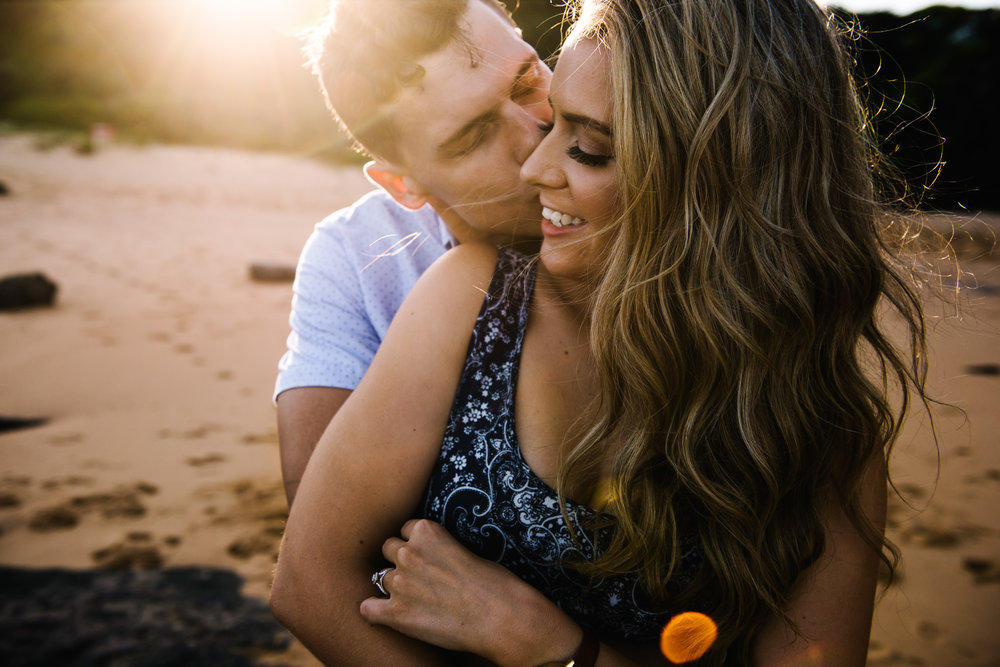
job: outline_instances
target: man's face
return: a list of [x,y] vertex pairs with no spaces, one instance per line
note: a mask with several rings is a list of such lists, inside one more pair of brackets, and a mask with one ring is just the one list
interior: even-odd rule
[[401,139],[398,146],[407,176],[418,185],[458,239],[505,243],[515,238],[540,237],[541,210],[536,190],[519,179],[520,167],[543,137],[542,126],[551,122],[552,114],[547,100],[551,72],[504,17],[477,0],[470,0],[468,10],[460,23],[466,36],[420,61],[426,72],[421,85],[407,92],[391,113]]

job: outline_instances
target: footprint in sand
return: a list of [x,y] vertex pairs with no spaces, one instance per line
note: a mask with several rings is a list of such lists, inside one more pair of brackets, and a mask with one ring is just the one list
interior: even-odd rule
[[247,434],[241,437],[242,443],[250,445],[255,444],[278,444],[278,436],[276,431],[272,430],[263,433],[255,434]]
[[180,538],[176,536],[168,536],[162,539],[158,545],[149,532],[130,532],[120,541],[93,552],[91,556],[95,563],[97,568],[107,570],[139,570],[158,569],[164,565],[163,547],[174,547],[180,543]]
[[248,534],[235,539],[228,547],[227,551],[230,555],[241,560],[247,560],[258,554],[271,554],[276,556],[281,537],[283,531],[281,527],[270,527],[262,531]]
[[941,631],[938,625],[930,621],[925,620],[919,623],[916,630],[919,637],[927,641],[934,641],[941,635]]
[[84,512],[98,511],[104,518],[114,518],[118,517],[135,518],[144,516],[147,511],[145,506],[141,503],[138,493],[126,490],[121,490],[107,493],[100,493],[74,497],[69,501],[69,505],[72,509]]
[[980,527],[968,525],[945,525],[930,521],[917,520],[903,530],[900,537],[903,542],[927,548],[953,548],[972,538],[978,537],[984,530]]
[[29,522],[29,529],[38,532],[45,532],[72,528],[78,524],[82,515],[97,512],[107,519],[120,518],[139,518],[145,515],[147,511],[140,499],[140,495],[153,495],[159,491],[156,486],[143,482],[132,485],[119,487],[110,491],[76,496],[60,504],[37,511]]
[[213,516],[212,523],[230,525],[246,525],[246,530],[228,545],[227,551],[230,556],[242,560],[247,560],[262,554],[272,558],[276,557],[288,514],[288,510],[283,487],[280,482],[261,483],[253,480],[242,480],[205,491],[214,496],[220,490],[232,494],[233,502],[220,511],[213,505],[206,509],[206,514]]
[[47,508],[37,511],[32,517],[28,525],[29,529],[36,532],[49,532],[74,528],[79,522],[80,517],[78,513],[67,507],[61,505],[56,507]]
[[48,439],[48,443],[54,445],[68,445],[80,443],[84,440],[84,434],[79,432],[72,432],[74,433],[62,434],[53,436]]
[[186,439],[201,439],[212,433],[220,430],[219,426],[208,424],[184,432],[182,436]]
[[130,485],[120,486],[109,492],[98,493],[74,497],[68,502],[74,507],[85,511],[98,510],[107,518],[119,516],[143,516],[146,511],[139,499],[143,495],[147,496],[157,494],[159,490],[155,485],[145,482],[138,482]]
[[189,466],[200,467],[216,463],[220,463],[226,461],[226,457],[224,455],[217,453],[211,453],[198,457],[188,457],[185,461]]
[[925,497],[926,495],[924,488],[916,484],[910,483],[901,483],[896,488],[900,495],[907,500],[917,500]]
[[911,666],[918,667],[926,664],[925,660],[918,656],[911,656],[885,646],[876,640],[872,640],[869,646],[868,655],[866,662],[867,667],[896,667]]
[[983,483],[990,483],[1000,481],[1000,470],[994,469],[987,469],[979,474],[967,475],[963,478],[963,483],[970,485],[977,485]]
[[85,476],[72,475],[61,479],[54,479],[46,480],[41,483],[42,488],[46,490],[52,490],[60,488],[64,486],[86,486],[94,484],[94,478]]
[[970,557],[963,558],[963,569],[972,574],[974,583],[980,585],[995,583],[1000,583],[1000,568],[994,560],[988,558]]

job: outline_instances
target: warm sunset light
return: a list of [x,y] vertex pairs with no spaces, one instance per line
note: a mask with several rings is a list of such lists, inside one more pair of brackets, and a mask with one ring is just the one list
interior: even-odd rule
[[715,622],[707,615],[697,612],[685,612],[674,616],[665,627],[661,635],[661,650],[667,659],[676,664],[687,663],[698,659],[704,655],[716,640],[718,632]]
[[185,5],[194,14],[199,14],[207,22],[219,27],[264,26],[283,34],[294,34],[314,23],[323,13],[327,3],[323,0],[202,0],[197,2],[182,2],[176,4]]

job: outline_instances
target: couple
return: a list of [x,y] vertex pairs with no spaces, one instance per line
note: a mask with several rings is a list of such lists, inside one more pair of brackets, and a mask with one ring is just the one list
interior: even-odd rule
[[[483,660],[502,665],[659,665],[658,631],[678,611],[700,610],[716,620],[720,638],[699,664],[784,665],[862,665],[865,661],[879,559],[884,553],[885,459],[899,424],[887,397],[889,379],[923,397],[919,357],[923,345],[920,304],[891,254],[870,171],[872,148],[835,23],[810,0],[578,0],[570,4],[572,27],[551,75],[493,0],[338,1],[315,59],[335,115],[375,160],[366,171],[383,189],[313,235],[300,265],[290,344],[279,380],[278,406],[283,468],[292,505],[272,590],[272,610],[318,657],[331,664],[431,664]],[[306,312],[344,319],[352,306],[378,312],[338,337],[329,367],[355,373],[356,390],[330,388],[306,359],[324,346]],[[876,315],[886,303],[904,318],[915,350],[897,352]],[[350,241],[416,233],[412,244],[348,252]],[[510,247],[536,233],[542,219],[537,256]],[[362,338],[379,348],[366,372]],[[395,264],[411,266],[400,276],[375,272]],[[398,307],[415,276],[440,255]]]

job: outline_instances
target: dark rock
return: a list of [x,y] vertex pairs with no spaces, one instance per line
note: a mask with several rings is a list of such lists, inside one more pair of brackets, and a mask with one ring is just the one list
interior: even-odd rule
[[9,666],[73,665],[84,667],[119,665],[150,667],[181,665],[217,665],[223,667],[240,667],[266,664],[251,656],[287,650],[291,636],[272,617],[265,601],[240,595],[243,579],[234,572],[209,568],[172,568],[156,570],[114,572],[53,569],[39,570],[4,567],[0,569],[0,663]]
[[48,422],[48,418],[30,418],[10,417],[0,416],[0,432],[3,432],[39,426]]
[[250,278],[255,281],[262,282],[290,282],[294,280],[296,268],[290,265],[286,265],[269,263],[258,263],[250,264],[249,270]]
[[18,310],[37,307],[53,306],[58,286],[41,273],[28,273],[8,276],[0,280],[0,310]]

